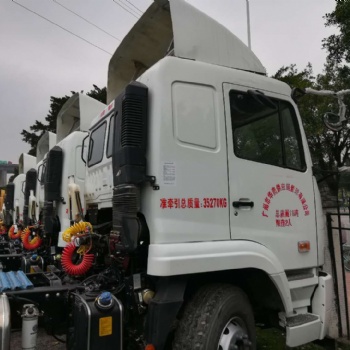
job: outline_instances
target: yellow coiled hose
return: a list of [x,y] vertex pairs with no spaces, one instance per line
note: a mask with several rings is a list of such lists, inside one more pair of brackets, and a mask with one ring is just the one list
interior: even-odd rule
[[66,242],[71,242],[72,237],[80,234],[84,234],[85,233],[87,228],[89,228],[90,232],[92,232],[92,225],[88,222],[78,222],[80,223],[76,223],[65,230],[62,235],[62,239]]

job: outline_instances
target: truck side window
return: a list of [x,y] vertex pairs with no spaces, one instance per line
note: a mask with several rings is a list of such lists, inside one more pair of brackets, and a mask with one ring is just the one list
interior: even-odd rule
[[89,167],[98,163],[102,161],[103,157],[104,150],[104,146],[106,127],[106,122],[104,122],[91,132],[89,147],[88,165]]
[[237,157],[258,162],[274,165],[281,166],[283,165],[282,146],[280,139],[280,127],[278,115],[279,114],[275,113],[263,119],[257,120],[243,126],[239,127],[234,130],[234,138],[235,152]]
[[305,171],[305,165],[302,144],[295,113],[292,105],[287,102],[275,99],[271,99],[276,105],[275,110],[270,106],[266,106],[257,100],[252,96],[244,92],[230,91],[230,103],[233,133],[234,151],[236,156],[243,159],[276,166],[290,168],[296,170]]
[[45,161],[43,161],[41,169],[41,172],[40,177],[38,174],[40,180],[39,181],[41,185],[43,185],[45,181],[46,173],[46,169],[47,161],[45,158]]
[[116,117],[114,114],[110,119],[108,135],[107,147],[106,154],[107,158],[108,158],[112,156],[113,149],[113,145],[114,127],[114,122]]
[[298,130],[297,122],[295,114],[294,109],[291,105],[281,100],[280,105],[280,109],[282,121],[283,128],[284,142],[285,155],[286,167],[293,169],[300,170],[305,170],[305,162],[303,156],[303,151],[300,133],[297,132]]

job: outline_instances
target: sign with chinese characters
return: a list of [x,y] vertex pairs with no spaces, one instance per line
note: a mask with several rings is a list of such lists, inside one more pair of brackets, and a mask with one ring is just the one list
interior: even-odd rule
[[227,198],[194,198],[160,198],[160,209],[198,209],[202,208],[206,209],[219,208],[227,208]]
[[[295,186],[295,185],[287,183],[280,183],[272,187],[266,194],[266,196],[262,205],[262,217],[268,217],[275,216],[275,221],[276,227],[288,227],[292,226],[293,219],[298,218],[302,216],[309,216],[310,214],[309,205],[308,207],[307,201],[300,189]],[[278,195],[283,192],[289,193],[295,197],[299,202],[302,209],[292,208],[287,208],[285,204],[283,208],[276,209],[274,213],[271,213],[272,209],[271,209],[273,202]]]

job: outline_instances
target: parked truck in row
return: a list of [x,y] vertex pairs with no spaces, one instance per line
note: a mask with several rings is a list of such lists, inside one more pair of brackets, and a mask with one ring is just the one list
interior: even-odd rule
[[[51,249],[51,258],[42,261],[41,272],[14,275],[24,287],[8,288],[0,304],[4,318],[14,315],[19,302],[30,304],[36,319],[43,319],[49,334],[66,334],[67,350],[89,349],[189,349],[256,349],[255,322],[274,321],[285,328],[287,345],[293,347],[327,336],[333,291],[332,277],[323,270],[325,227],[319,190],[313,173],[311,157],[298,109],[289,86],[266,76],[265,68],[254,54],[234,34],[184,0],[155,0],[123,40],[111,59],[109,66],[107,106],[93,102],[79,118],[90,124],[88,133],[82,133],[88,127],[72,132],[77,115],[68,116],[69,105],[86,98],[76,96],[63,108],[58,120],[57,143],[46,155],[46,164],[38,178],[44,189],[42,220],[37,233]],[[22,322],[29,320],[28,307],[22,306]],[[34,266],[38,259],[35,251],[26,263]],[[34,336],[26,333],[24,339],[29,342]],[[7,340],[8,326],[2,334]]]

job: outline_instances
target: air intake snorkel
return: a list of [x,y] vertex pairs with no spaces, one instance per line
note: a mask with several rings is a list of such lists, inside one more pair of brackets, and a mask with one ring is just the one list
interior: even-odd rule
[[6,187],[5,207],[5,218],[4,222],[7,227],[10,227],[13,223],[12,217],[12,213],[14,209],[14,197],[15,187],[14,183],[8,183]]
[[[44,227],[44,231],[45,235],[51,236],[52,240],[52,244],[53,246],[58,238],[58,233],[60,229],[58,220],[56,214],[54,210],[54,203],[62,200],[61,195],[62,170],[63,160],[63,153],[62,149],[58,146],[54,146],[49,152],[47,157],[47,161],[45,177],[44,182],[44,208],[43,215]],[[52,237],[53,233],[55,237]]]
[[113,179],[114,183],[113,196],[113,231],[120,237],[121,249],[127,252],[132,252],[137,248],[141,230],[141,222],[138,216],[140,209],[140,190],[142,185],[149,180],[146,174],[146,163],[147,131],[148,97],[148,88],[143,84],[136,82],[131,82],[116,99],[115,103],[116,109],[115,115],[113,156],[112,160],[113,166]]

